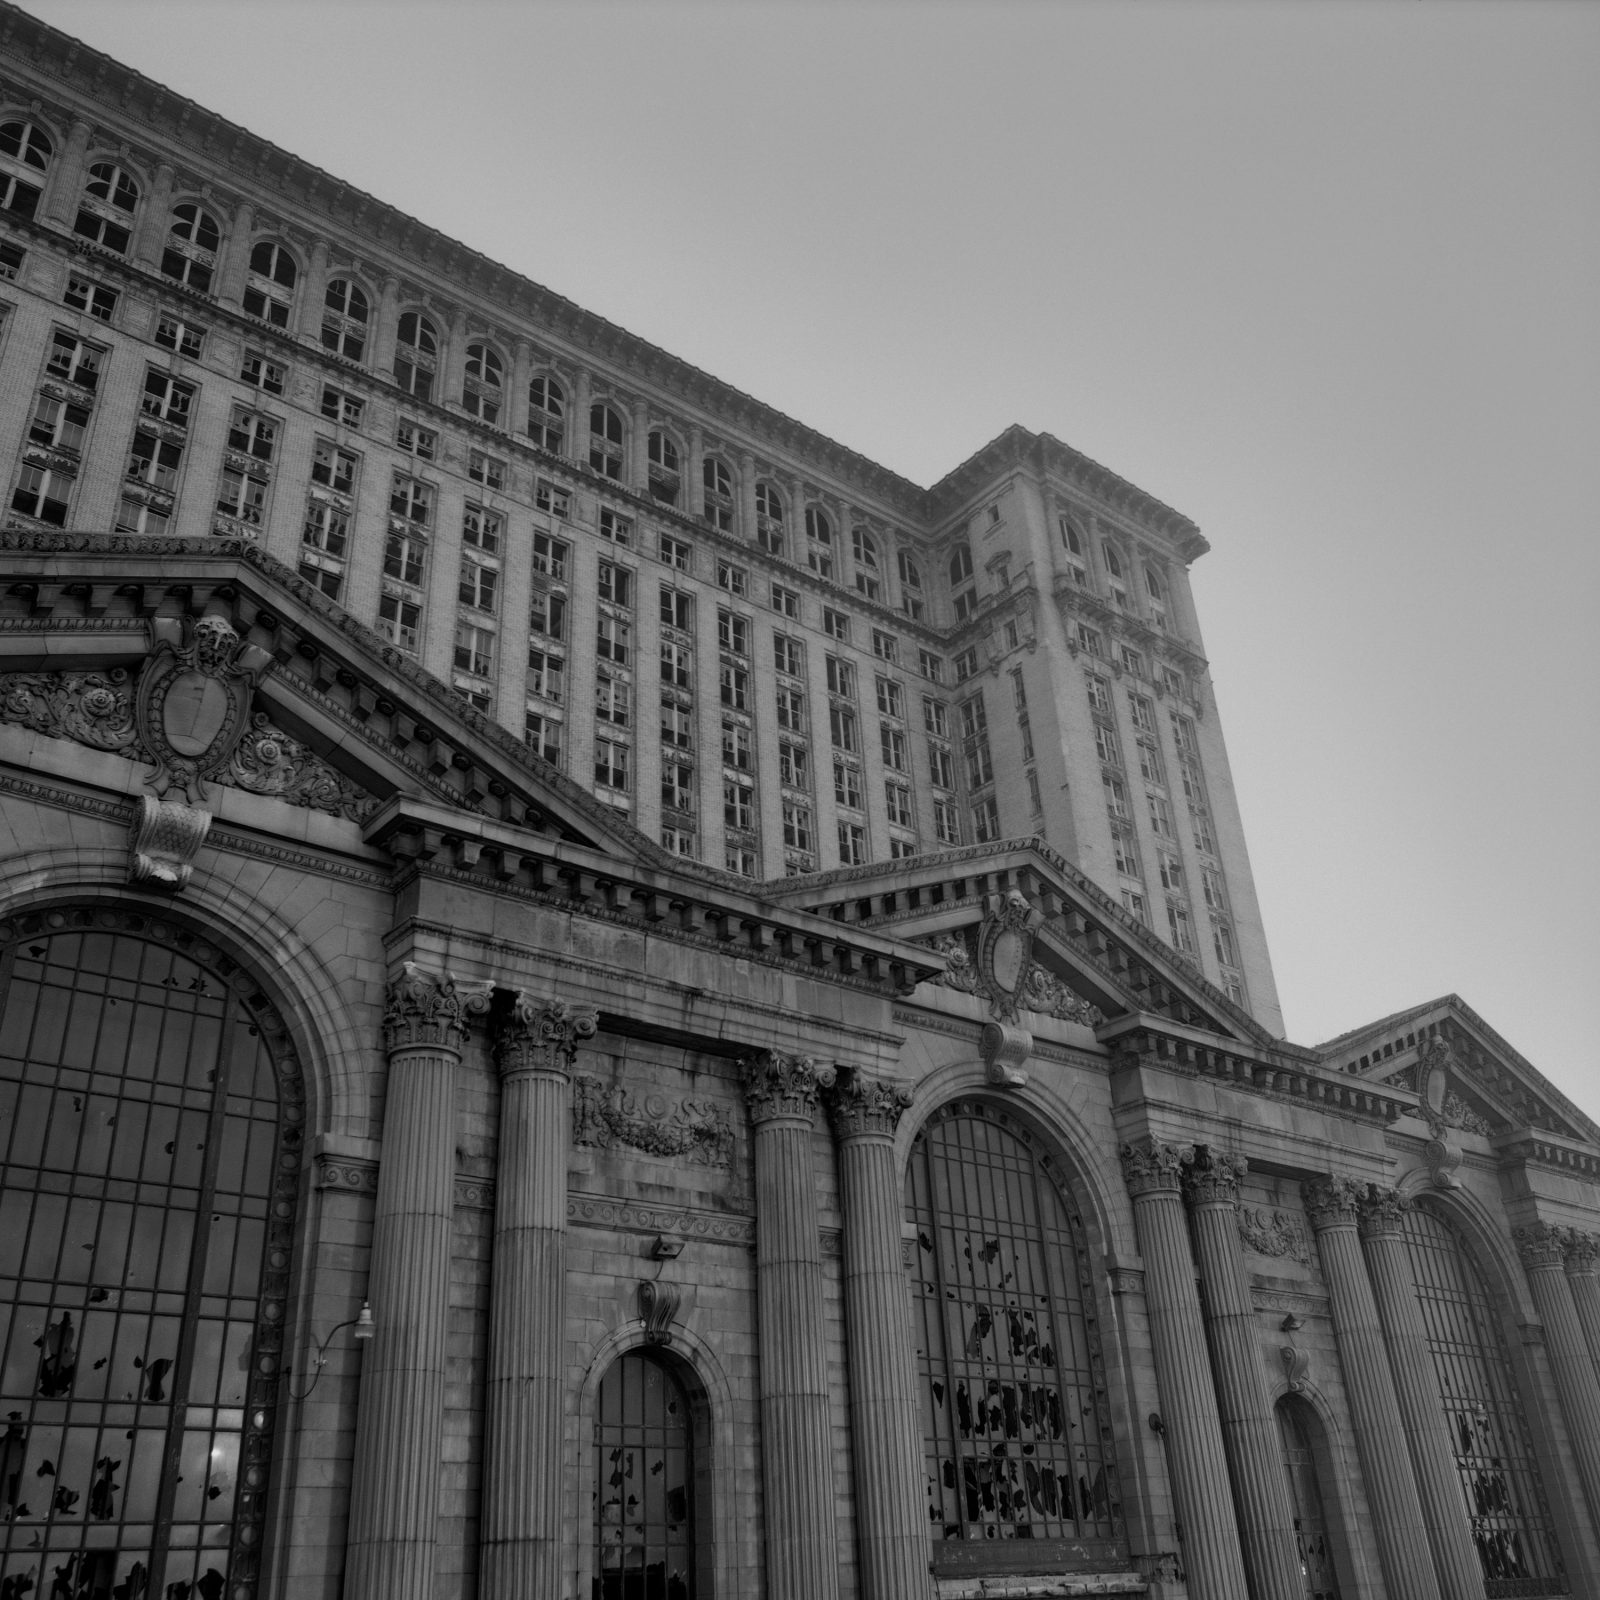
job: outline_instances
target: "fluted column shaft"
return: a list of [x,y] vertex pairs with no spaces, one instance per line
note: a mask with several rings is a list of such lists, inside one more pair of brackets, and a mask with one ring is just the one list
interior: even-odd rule
[[833,1069],[804,1058],[767,1053],[745,1064],[747,1089],[753,1125],[757,1234],[758,1337],[761,1380],[763,1495],[769,1600],[834,1600],[838,1593],[837,1545],[826,1364],[823,1272],[819,1239],[812,1134],[818,1089],[832,1083]]
[[922,1485],[923,1468],[914,1340],[902,1246],[902,1197],[893,1140],[895,1127],[911,1095],[895,1085],[854,1073],[843,1079],[831,1103],[839,1147],[852,1437],[861,1593],[864,1600],[931,1600],[928,1520]]
[[1390,1600],[1443,1600],[1430,1556],[1428,1537],[1381,1324],[1358,1235],[1358,1206],[1366,1187],[1344,1178],[1332,1178],[1305,1185],[1307,1208],[1317,1239],[1330,1298],[1333,1324],[1383,1571]]
[[1219,1154],[1202,1159],[1190,1168],[1188,1188],[1193,1211],[1196,1250],[1206,1293],[1206,1321],[1212,1349],[1221,1425],[1232,1469],[1244,1557],[1255,1600],[1303,1600],[1303,1578],[1280,1434],[1265,1375],[1259,1333],[1237,1226],[1237,1185],[1246,1163]]
[[170,221],[171,202],[176,172],[170,163],[162,162],[157,166],[149,194],[146,198],[136,237],[133,254],[136,261],[152,268],[158,267],[162,258]]
[[448,976],[436,982],[408,963],[403,977],[389,986],[385,1022],[389,1064],[368,1292],[375,1329],[362,1373],[349,1522],[345,1592],[350,1600],[431,1600],[444,1408],[455,1156],[454,1075],[466,1035],[465,1002]]
[[57,158],[41,208],[46,217],[70,226],[76,217],[78,203],[85,180],[85,163],[93,132],[90,124],[80,119],[73,122],[67,141]]
[[557,1600],[561,1593],[563,1348],[565,1319],[567,1161],[570,1123],[570,1068],[579,1040],[594,1036],[596,1015],[520,995],[498,1033],[494,1051],[502,1082],[497,1161],[490,1320],[485,1407],[485,1443],[479,1591],[482,1600]]
[[1566,1231],[1543,1223],[1516,1230],[1516,1240],[1545,1336],[1545,1343],[1571,1442],[1592,1514],[1600,1526],[1600,1388],[1564,1268]]
[[1147,1308],[1173,1492],[1180,1525],[1184,1566],[1191,1600],[1238,1600],[1248,1592],[1223,1439],[1180,1188],[1183,1148],[1144,1142],[1122,1147],[1123,1172],[1132,1198],[1139,1247],[1144,1261]]
[[240,202],[235,208],[218,262],[216,294],[221,303],[237,308],[240,304],[247,280],[253,245],[254,209],[248,202]]
[[1568,1236],[1565,1264],[1569,1287],[1594,1368],[1600,1374],[1600,1238],[1574,1229]]
[[1480,1600],[1484,1593],[1482,1570],[1472,1538],[1468,1511],[1439,1394],[1438,1381],[1418,1302],[1400,1203],[1393,1191],[1374,1191],[1362,1208],[1360,1225],[1374,1297],[1383,1327],[1399,1409],[1409,1445],[1417,1488],[1440,1589],[1446,1600]]

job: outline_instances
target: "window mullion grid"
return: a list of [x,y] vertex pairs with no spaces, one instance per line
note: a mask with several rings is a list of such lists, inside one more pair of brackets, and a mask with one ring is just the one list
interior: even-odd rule
[[925,1328],[930,1321],[935,1325],[940,1346],[938,1367],[933,1366],[932,1337],[929,1341],[930,1384],[936,1373],[944,1378],[945,1396],[942,1404],[944,1436],[935,1435],[934,1482],[943,1499],[944,1484],[938,1450],[941,1443],[946,1447],[955,1482],[950,1488],[955,1513],[952,1519],[961,1526],[963,1537],[967,1526],[961,1468],[961,1453],[955,1394],[955,1356],[950,1347],[951,1289],[947,1279],[944,1254],[946,1231],[940,1220],[950,1215],[949,1196],[941,1197],[935,1193],[936,1180],[942,1168],[932,1160],[934,1140],[943,1140],[942,1126],[935,1124],[924,1137],[922,1154],[928,1204],[927,1221],[933,1248],[937,1301],[931,1318],[925,1316]]
[[[171,1534],[188,1407],[188,1392],[200,1320],[199,1310],[205,1282],[211,1213],[222,1146],[229,1065],[227,1050],[236,998],[231,990],[223,989],[223,1007],[210,1109],[207,1118],[205,1150],[196,1203],[189,1268],[183,1299],[187,1312],[183,1318],[172,1376],[171,1403],[161,1487],[157,1497],[151,1555],[151,1574],[163,1575]],[[244,1429],[240,1430],[242,1473]],[[212,1413],[211,1431],[215,1432],[215,1417]]]

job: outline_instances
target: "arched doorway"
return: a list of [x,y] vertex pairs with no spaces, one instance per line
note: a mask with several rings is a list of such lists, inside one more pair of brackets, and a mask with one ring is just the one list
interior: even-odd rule
[[1304,1600],[1340,1600],[1333,1546],[1318,1462],[1320,1423],[1308,1405],[1296,1396],[1284,1395],[1275,1407],[1286,1474],[1290,1485],[1297,1545],[1302,1573]]
[[46,1596],[78,1600],[251,1600],[259,1573],[303,1120],[302,1082],[266,997],[229,957],[174,923],[119,911],[78,909],[0,923],[0,1416],[0,1597]]
[[1456,1224],[1432,1206],[1420,1204],[1405,1212],[1406,1236],[1420,1304],[1467,1511],[1489,1595],[1545,1596],[1568,1593],[1539,1470],[1499,1321],[1482,1272]]
[[691,1398],[671,1359],[662,1352],[648,1348],[625,1352],[612,1363],[600,1381],[596,1411],[596,1481],[592,1600],[706,1600],[710,1590],[697,1530],[707,1515],[696,1489],[704,1468],[695,1446],[696,1420]]

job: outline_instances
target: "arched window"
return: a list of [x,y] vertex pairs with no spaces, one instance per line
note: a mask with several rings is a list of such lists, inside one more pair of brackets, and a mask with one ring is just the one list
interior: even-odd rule
[[901,610],[914,620],[921,620],[924,614],[923,582],[919,565],[908,552],[902,550],[897,553],[897,565],[901,587]]
[[1277,1403],[1276,1412],[1285,1471],[1289,1481],[1305,1600],[1341,1600],[1315,1444],[1320,1425],[1310,1407],[1296,1396],[1286,1395]]
[[731,531],[734,519],[733,482],[731,472],[724,462],[713,457],[706,457],[703,463],[703,516],[708,523],[723,531]]
[[9,1420],[0,1444],[0,1594],[96,1596],[254,1595],[260,1560],[301,1147],[304,1093],[265,998],[228,959],[185,931],[141,915],[84,911],[43,919],[0,953],[0,1094],[5,1100],[0,1271],[11,1316],[0,1379],[0,1410]]
[[594,1536],[594,1600],[694,1600],[702,1557],[697,1545],[696,1470],[693,1421],[689,1397],[669,1364],[651,1351],[634,1351],[620,1356],[604,1375],[599,1388],[595,1440],[597,1472],[593,1532]]
[[24,218],[35,216],[42,191],[43,178],[53,154],[53,145],[48,135],[31,122],[11,121],[0,125],[0,207]]
[[854,558],[854,578],[856,589],[869,599],[877,600],[880,594],[879,560],[876,542],[866,529],[856,526],[852,531],[852,550]]
[[591,405],[590,418],[590,444],[589,459],[591,468],[607,478],[619,481],[623,475],[624,426],[618,411],[602,401]]
[[1119,580],[1123,578],[1124,572],[1122,557],[1116,545],[1111,540],[1103,540],[1102,545],[1102,552],[1108,574],[1113,578]]
[[353,361],[360,361],[364,354],[370,310],[368,296],[359,285],[346,278],[333,278],[327,285],[320,338],[325,347]]
[[647,437],[647,473],[650,492],[655,499],[671,506],[678,503],[681,485],[680,451],[672,438],[661,430],[652,430]]
[[1028,1131],[1002,1111],[980,1102],[959,1102],[936,1112],[914,1141],[906,1182],[906,1216],[915,1229],[917,1250],[912,1284],[928,1502],[936,1571],[1047,1570],[1037,1562],[1114,1570],[1127,1555],[1093,1291],[1094,1273],[1082,1226],[1058,1167]]
[[503,364],[499,355],[487,344],[479,342],[467,345],[462,402],[467,412],[490,424],[497,424],[501,402]]
[[134,177],[117,163],[97,162],[91,165],[74,226],[75,233],[118,254],[126,254],[131,236],[132,218],[140,197],[140,188]]
[[298,273],[297,264],[284,246],[270,241],[260,241],[252,248],[250,268],[242,303],[245,312],[282,328],[289,325]]
[[196,203],[185,202],[174,208],[161,266],[164,275],[201,293],[210,291],[221,241],[221,232],[216,219]]
[[1165,627],[1167,620],[1167,589],[1165,581],[1155,568],[1145,565],[1144,576],[1152,617],[1158,626]]
[[1453,1223],[1431,1207],[1418,1205],[1405,1213],[1405,1231],[1419,1301],[1461,1483],[1482,1568],[1492,1594],[1542,1595],[1566,1592],[1544,1491],[1495,1308],[1471,1251]]
[[534,443],[549,451],[560,452],[564,437],[564,413],[565,397],[561,385],[552,376],[540,375],[531,380],[529,388],[529,410],[528,435]]
[[436,327],[425,315],[411,310],[399,318],[394,371],[395,380],[402,390],[420,400],[432,400],[437,368],[438,336]]
[[833,578],[833,531],[831,521],[826,512],[819,507],[811,506],[805,510],[804,522],[807,539],[807,562],[809,567],[821,577],[828,579]]
[[951,586],[957,586],[971,580],[973,576],[973,563],[969,547],[962,545],[956,548],[950,559],[948,569]]
[[780,492],[774,484],[763,480],[756,485],[757,540],[761,547],[774,555],[782,556],[785,552],[785,516],[784,503]]

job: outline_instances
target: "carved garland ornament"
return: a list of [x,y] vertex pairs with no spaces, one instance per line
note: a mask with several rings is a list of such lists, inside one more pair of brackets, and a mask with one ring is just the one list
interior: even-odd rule
[[1237,1223],[1240,1240],[1247,1249],[1258,1255],[1271,1258],[1288,1258],[1308,1267],[1312,1265],[1311,1252],[1303,1230],[1292,1216],[1284,1211],[1262,1207],[1240,1206]]
[[585,1075],[574,1078],[573,1135],[574,1145],[604,1148],[624,1146],[658,1157],[682,1158],[686,1164],[725,1169],[733,1163],[734,1135],[723,1109],[715,1105],[688,1100],[669,1102],[657,1094],[636,1095],[615,1083],[608,1089],[599,1077]]

